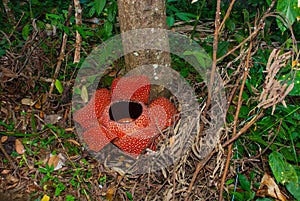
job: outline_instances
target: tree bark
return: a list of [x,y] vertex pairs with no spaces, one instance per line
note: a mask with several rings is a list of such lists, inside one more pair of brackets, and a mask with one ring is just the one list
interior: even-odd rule
[[[166,13],[165,0],[118,0],[118,10],[121,32],[122,33],[132,30],[147,28],[154,28],[167,29],[166,18]],[[124,52],[131,52],[125,55],[126,71],[130,71],[136,67],[143,65],[152,64],[157,64],[163,66],[170,66],[170,53],[165,51],[157,50],[142,50],[134,52],[126,51],[131,49],[130,45],[134,43],[130,41],[139,40],[143,40],[138,33],[136,36],[133,33],[129,38],[123,39],[123,44]],[[167,33],[161,35],[161,31],[159,35],[154,33],[154,34],[149,33],[149,40],[154,40],[163,46],[168,46],[168,40]]]

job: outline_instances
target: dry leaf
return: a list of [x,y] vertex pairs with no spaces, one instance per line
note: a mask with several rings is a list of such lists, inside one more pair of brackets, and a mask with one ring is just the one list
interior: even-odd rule
[[80,147],[80,142],[79,144],[76,140],[70,139],[67,140],[67,141],[76,145]]
[[53,165],[55,167],[58,165],[59,159],[58,155],[52,155],[51,153],[49,160],[48,161],[48,165],[51,166]]
[[263,197],[269,196],[272,197],[281,201],[286,201],[287,199],[281,192],[278,186],[275,182],[273,178],[267,174],[266,173],[263,177],[258,190],[256,193],[256,196]]
[[40,100],[39,100],[35,103],[34,107],[37,109],[41,109],[42,105]]
[[175,137],[173,135],[171,138],[170,136],[169,142],[170,146],[173,146],[175,141]]
[[85,104],[86,103],[88,102],[88,91],[86,85],[83,85],[81,91],[81,97]]
[[65,131],[74,131],[75,128],[74,127],[72,128],[66,128]]
[[21,155],[25,152],[25,149],[22,143],[19,139],[16,139],[15,142],[15,148],[17,153]]
[[115,77],[117,73],[117,71],[113,71],[109,73],[108,76],[113,77]]
[[1,139],[2,144],[3,143],[7,141],[8,137],[9,136],[2,136]]
[[109,188],[106,193],[106,199],[110,201],[113,199],[113,195],[114,195],[116,189],[114,188]]
[[35,104],[34,107],[37,109],[41,109],[42,105],[46,102],[47,98],[45,94],[42,94],[39,99]]
[[35,103],[32,99],[28,98],[24,98],[21,100],[21,104],[31,106],[33,106]]
[[19,76],[11,70],[7,68],[1,67],[0,66],[0,70],[1,70],[3,75],[7,77],[13,78],[17,78]]
[[6,169],[5,169],[0,173],[3,175],[5,175],[11,172],[10,170]]
[[62,117],[56,114],[52,114],[54,115],[45,115],[45,119],[44,120],[46,124],[56,124],[61,118],[62,120]]
[[8,174],[6,178],[7,182],[8,183],[13,183],[14,184],[19,182],[19,179],[10,174],[9,175]]
[[60,152],[58,155],[54,155],[50,154],[50,157],[48,161],[48,165],[51,166],[53,165],[54,166],[54,170],[58,170],[62,168],[65,164],[66,159],[65,158]]
[[42,187],[40,187],[35,183],[36,184],[32,184],[28,186],[27,185],[26,193],[30,193],[28,194],[32,193],[43,190],[40,188]]
[[44,119],[45,113],[42,111],[40,111],[39,114],[40,118]]

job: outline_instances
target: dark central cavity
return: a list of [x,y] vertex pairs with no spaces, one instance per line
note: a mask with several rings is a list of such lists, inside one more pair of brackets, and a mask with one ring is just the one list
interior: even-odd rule
[[116,102],[111,105],[109,111],[109,115],[111,120],[121,123],[131,122],[135,120],[142,114],[143,110],[143,108],[141,104],[136,102],[128,101],[119,101],[121,102]]

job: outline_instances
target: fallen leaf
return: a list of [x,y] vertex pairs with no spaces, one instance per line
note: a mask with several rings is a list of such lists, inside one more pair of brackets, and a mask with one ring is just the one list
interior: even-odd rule
[[35,103],[32,99],[28,98],[24,98],[21,100],[21,104],[31,106],[33,106]]
[[5,175],[11,172],[11,170],[5,169],[3,170],[2,170],[1,174],[4,175]]
[[2,144],[3,143],[7,141],[8,137],[9,136],[2,136],[1,139]]
[[7,175],[6,179],[7,183],[11,183],[14,184],[19,182],[19,179],[10,174],[8,175]]
[[80,146],[80,143],[75,140],[71,139],[68,139],[67,141],[74,144],[78,146]]
[[169,142],[170,146],[173,146],[175,142],[175,137],[173,135],[171,138],[170,136]]
[[115,77],[117,73],[117,71],[113,71],[108,74],[110,77]]
[[26,193],[30,193],[28,194],[35,192],[43,190],[40,188],[42,187],[40,187],[35,183],[36,184],[32,184],[28,186],[27,185]]
[[113,195],[114,195],[116,189],[114,188],[109,188],[106,193],[106,199],[110,201],[113,199]]
[[44,119],[45,113],[42,111],[40,111],[39,114],[40,118]]
[[66,159],[60,152],[58,155],[54,155],[50,154],[50,157],[48,161],[48,165],[51,166],[53,165],[54,166],[54,170],[58,170],[62,168],[65,164]]
[[58,165],[59,159],[58,155],[52,155],[52,153],[48,161],[48,165],[51,166],[53,165],[55,167]]
[[267,174],[264,174],[264,175],[260,184],[260,186],[257,192],[256,191],[256,196],[263,197],[269,196],[279,200],[282,201],[286,201],[287,199],[281,192],[278,186],[275,182],[273,178]]
[[61,119],[63,118],[59,115],[55,114],[52,115],[45,115],[45,116],[44,120],[46,124],[55,124]]
[[81,91],[81,96],[82,100],[86,103],[88,102],[88,91],[86,85],[83,85]]
[[17,153],[21,155],[25,152],[25,149],[22,143],[19,139],[16,139],[15,142],[15,148]]
[[40,100],[39,100],[35,103],[34,107],[37,109],[41,109],[42,105]]
[[74,131],[75,130],[74,126],[73,128],[66,128],[65,131]]

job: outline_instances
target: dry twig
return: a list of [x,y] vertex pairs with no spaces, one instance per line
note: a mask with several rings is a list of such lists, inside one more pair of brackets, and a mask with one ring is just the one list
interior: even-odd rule
[[[78,63],[80,60],[80,54],[82,38],[77,29],[76,32],[76,41],[74,57],[73,63]],[[80,5],[80,1],[78,0],[74,0],[75,14],[75,16],[76,26],[81,27],[82,23],[82,9]]]
[[[219,0],[217,2],[216,10],[215,27],[214,35],[213,50],[213,54],[212,69],[210,73],[210,79],[208,85],[208,95],[206,105],[206,107],[203,113],[203,116],[206,116],[207,111],[210,106],[211,100],[211,94],[212,88],[214,81],[216,69],[217,59],[218,38],[219,33],[220,17],[220,7],[221,1]],[[188,201],[190,193],[191,193],[192,189],[193,186],[199,173],[202,168],[207,162],[211,157],[213,154],[213,152],[211,152],[205,159],[204,161],[200,161],[197,165],[196,169],[193,175],[192,181],[190,182],[186,198],[185,197],[185,201]],[[204,128],[204,124],[203,126],[202,124],[199,132],[202,132]]]
[[[50,86],[49,93],[48,95],[51,96],[54,88],[55,82],[58,76],[62,62],[63,62],[65,55],[65,51],[68,37],[66,33],[64,33],[63,36],[63,38],[60,53],[56,67],[53,78],[53,80]],[[65,24],[68,26],[70,25],[70,20],[72,13],[72,5],[69,5],[68,14],[68,16]]]
[[[235,136],[237,133],[238,118],[241,106],[242,106],[242,94],[244,90],[244,88],[249,72],[249,65],[251,57],[252,43],[251,41],[250,44],[248,51],[246,63],[246,66],[244,70],[243,78],[239,94],[237,106],[236,111],[234,118],[234,122],[233,133],[232,137],[236,137]],[[223,175],[221,180],[219,194],[219,200],[223,200],[223,193],[224,185],[228,170],[230,162],[232,149],[232,144],[229,144],[228,149],[228,153],[226,162]]]

